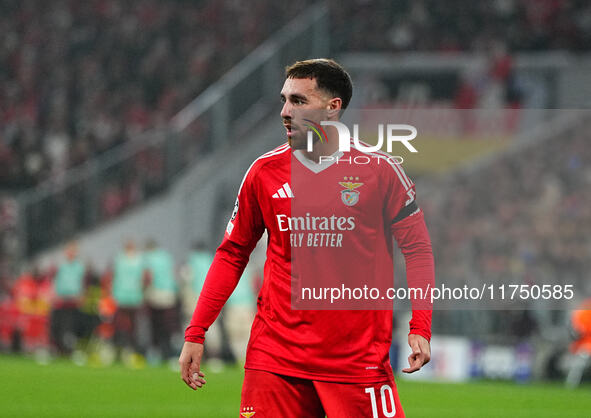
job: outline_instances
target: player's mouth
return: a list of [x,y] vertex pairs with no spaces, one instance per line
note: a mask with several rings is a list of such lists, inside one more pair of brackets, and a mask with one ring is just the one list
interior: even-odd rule
[[284,126],[286,130],[288,138],[289,136],[290,138],[293,134],[297,129],[297,128],[293,126],[289,123],[284,123]]

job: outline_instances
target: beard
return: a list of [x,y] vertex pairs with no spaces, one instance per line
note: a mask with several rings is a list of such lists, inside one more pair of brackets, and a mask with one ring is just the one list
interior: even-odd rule
[[307,147],[307,132],[299,130],[291,130],[291,136],[288,136],[288,141],[289,145],[293,150],[306,149]]

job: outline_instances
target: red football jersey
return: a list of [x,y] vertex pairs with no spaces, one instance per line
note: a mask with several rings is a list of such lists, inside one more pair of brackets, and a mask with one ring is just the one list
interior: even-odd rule
[[[258,307],[247,351],[246,368],[317,380],[344,382],[371,383],[392,375],[388,354],[392,335],[392,300],[383,297],[387,287],[393,286],[393,234],[405,255],[408,281],[424,287],[434,282],[431,247],[421,210],[416,206],[414,186],[399,165],[391,164],[383,153],[364,153],[354,148],[348,153],[337,153],[317,165],[285,144],[257,159],[248,170],[241,184],[233,213],[203,288],[195,313],[186,333],[186,341],[202,342],[206,331],[233,290],[248,260],[248,256],[265,230],[269,233],[263,284],[257,302]],[[342,287],[361,287],[365,285],[379,289],[381,297],[373,298],[351,298],[339,300],[311,296],[313,290]],[[430,338],[431,311],[412,311],[411,332]]]

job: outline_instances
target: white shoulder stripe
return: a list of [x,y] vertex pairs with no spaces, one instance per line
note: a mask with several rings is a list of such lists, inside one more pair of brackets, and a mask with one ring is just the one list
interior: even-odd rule
[[290,149],[289,144],[285,144],[277,148],[262,155],[253,161],[253,162],[247,170],[242,180],[239,188],[238,195],[240,194],[242,187],[247,176],[249,172],[255,164],[258,161],[262,159],[281,154],[289,150]]
[[[392,164],[390,160],[391,155],[387,153],[380,150],[373,152],[368,152],[361,150],[355,146],[354,140],[351,140],[351,144],[354,148],[360,152],[367,154],[374,155],[379,158],[383,158],[390,163],[390,165],[396,173],[405,189],[408,190],[412,187],[412,181],[407,177],[403,169],[400,164]],[[358,141],[365,146],[372,146],[362,141]]]
[[270,154],[273,154],[283,150],[289,147],[289,145],[290,144],[286,143],[272,150],[267,152],[260,157],[264,157]]
[[[404,170],[401,165],[402,164],[391,164],[394,170],[397,174],[400,180],[407,190],[411,188],[412,186],[412,182],[407,176]],[[391,155],[381,152],[383,151],[378,151],[377,154],[380,154],[384,156],[391,157]]]

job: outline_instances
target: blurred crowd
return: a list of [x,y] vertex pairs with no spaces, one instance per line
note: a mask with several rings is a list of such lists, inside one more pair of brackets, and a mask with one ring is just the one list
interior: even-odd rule
[[362,52],[367,51],[425,51],[438,52],[479,51],[488,46],[491,41],[503,43],[511,51],[544,51],[558,49],[576,51],[588,51],[591,47],[591,4],[584,0],[497,0],[477,2],[464,0],[402,0],[394,2],[387,0],[351,0],[341,1],[331,0],[331,18],[334,48],[338,50]]
[[591,121],[588,117],[584,123],[578,123],[561,137],[533,143],[524,149],[504,155],[483,168],[450,176],[436,183],[421,200],[421,205],[425,210],[434,247],[438,281],[447,283],[477,285],[484,283],[538,284],[574,284],[577,299],[591,294],[590,278],[591,264],[591,171]]
[[[50,178],[64,190],[58,193],[47,193],[21,211],[22,220],[34,234],[27,235],[27,242],[21,244],[24,254],[30,255],[115,216],[167,188],[172,174],[181,168],[183,158],[194,162],[208,150],[208,123],[196,123],[188,137],[174,138],[117,161],[96,158],[121,144],[145,143],[141,132],[157,132],[184,106],[275,31],[314,1],[280,3],[265,0],[251,2],[202,0],[193,2],[183,1],[134,0],[123,2],[113,0],[71,1],[10,0],[0,3],[0,150],[0,191],[20,191]],[[498,0],[491,2],[450,1],[445,3],[429,0],[391,2],[383,0],[347,0],[343,2],[329,1],[329,31],[334,55],[346,51],[483,51],[491,57],[484,68],[470,68],[448,98],[457,109],[499,105],[519,106],[524,94],[513,74],[511,52],[523,50],[535,51],[559,48],[577,51],[586,50],[591,43],[591,6],[582,1],[551,0],[536,2],[521,0]],[[88,167],[89,171],[63,176],[70,167]],[[103,174],[99,178],[88,174],[93,167]]]
[[[170,118],[269,36],[307,6],[308,1],[282,4],[268,0],[259,0],[247,3],[230,0],[172,1],[145,0],[119,1],[112,0],[72,1],[11,0],[0,3],[0,187],[1,192],[19,192],[48,179],[64,190],[58,193],[48,193],[19,211],[31,232],[22,246],[25,254],[30,255],[52,244],[68,239],[76,232],[118,215],[125,210],[163,190],[171,176],[182,168],[182,163],[195,162],[207,149],[207,134],[196,123],[188,138],[175,138],[137,153],[131,152],[122,160],[95,158],[120,145],[143,145],[152,138],[142,136],[142,132],[160,132]],[[70,167],[80,167],[81,171],[64,175]],[[91,169],[101,170],[102,176],[93,175]],[[0,249],[0,258],[8,255]]]
[[0,277],[6,277],[11,271],[12,264],[18,255],[20,244],[18,214],[18,206],[15,200],[5,196],[0,196]]
[[[196,243],[184,261],[177,265],[168,251],[149,239],[141,250],[133,240],[128,240],[107,269],[100,274],[91,262],[80,257],[77,242],[71,242],[65,247],[63,257],[52,266],[42,269],[34,267],[24,272],[14,280],[5,280],[0,283],[0,350],[16,352],[34,353],[39,361],[45,362],[57,356],[70,356],[74,362],[106,365],[118,360],[130,367],[143,367],[146,363],[158,364],[169,359],[174,365],[182,344],[184,328],[190,319],[213,257],[212,253],[201,243]],[[251,323],[254,317],[256,295],[262,279],[253,273],[256,269],[248,268],[224,309],[208,334],[208,357],[231,362],[244,360]]]
[[165,124],[179,110],[289,19],[305,7],[308,2],[293,2],[282,4],[268,0],[245,2],[229,0],[175,1],[135,0],[122,2],[113,0],[72,1],[10,0],[0,3],[0,168],[0,189],[17,189],[31,186],[48,177],[58,175],[69,167],[79,165],[119,144],[132,140],[139,132]]
[[[0,189],[28,187],[73,166],[79,165],[148,129],[164,125],[179,110],[272,33],[312,2],[293,2],[282,4],[268,0],[250,2],[205,0],[193,2],[181,1],[131,1],[97,0],[82,2],[62,0],[49,3],[38,0],[9,0],[0,4],[0,32],[4,35],[0,47]],[[489,49],[491,41],[500,44],[510,51],[564,49],[577,51],[588,50],[591,43],[591,4],[581,0],[547,0],[543,1],[503,0],[484,2],[415,0],[399,2],[349,0],[330,4],[330,30],[334,51],[408,50],[417,51],[468,51]]]

